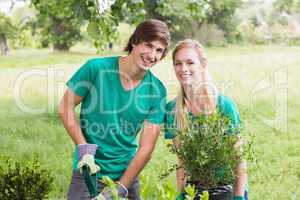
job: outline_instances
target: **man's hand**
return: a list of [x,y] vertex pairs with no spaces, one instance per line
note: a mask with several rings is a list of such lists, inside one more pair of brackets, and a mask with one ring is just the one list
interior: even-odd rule
[[103,192],[100,193],[97,199],[98,200],[109,200],[120,199],[124,199],[126,198],[128,194],[128,190],[125,186],[118,182],[116,182],[117,184],[115,188],[105,188]]
[[78,168],[80,171],[81,174],[82,172],[82,167],[86,165],[87,166],[89,167],[90,173],[90,174],[94,174],[101,170],[99,166],[95,164],[94,157],[95,154],[97,149],[98,148],[96,144],[80,144],[82,145],[78,145]]

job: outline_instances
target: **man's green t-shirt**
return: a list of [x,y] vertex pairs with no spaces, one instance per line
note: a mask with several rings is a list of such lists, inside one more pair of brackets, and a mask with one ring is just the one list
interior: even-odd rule
[[[80,116],[80,124],[82,131],[87,143],[96,144],[100,147],[96,150],[95,161],[101,168],[98,177],[107,176],[116,181],[121,177],[136,153],[137,145],[136,137],[139,131],[142,129],[144,120],[148,121],[155,124],[161,124],[164,118],[166,99],[166,90],[162,83],[153,75],[151,71],[147,71],[142,81],[134,88],[130,90],[125,90],[122,85],[120,78],[119,67],[119,57],[107,57],[101,58],[91,59],[80,68],[67,83],[67,86],[77,95],[82,97]],[[77,148],[75,148],[73,168],[77,170]]]
[[[223,115],[229,118],[231,123],[231,124],[230,128],[228,131],[229,135],[232,130],[229,130],[231,129],[238,128],[240,125],[240,116],[237,108],[233,101],[228,97],[224,96],[226,95],[219,94],[217,100],[217,110]],[[176,136],[174,132],[174,127],[176,130],[176,123],[174,123],[175,118],[175,114],[176,98],[166,104],[166,112],[164,122],[164,130],[165,134],[164,134],[166,139],[172,139]]]

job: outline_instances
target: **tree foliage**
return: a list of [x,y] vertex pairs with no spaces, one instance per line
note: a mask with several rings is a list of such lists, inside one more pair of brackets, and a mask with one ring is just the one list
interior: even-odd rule
[[[105,1],[91,0],[56,0],[52,1],[32,0],[32,3],[38,11],[37,19],[38,17],[37,25],[42,29],[41,33],[45,41],[53,44],[55,49],[62,50],[67,50],[77,41],[81,38],[80,28],[83,24],[88,23],[87,30],[88,34],[93,40],[96,47],[100,49],[106,47],[108,43],[113,41],[117,38],[118,34],[116,30],[120,21],[125,21],[131,23],[136,23],[142,20],[144,15],[143,8],[143,2],[139,2],[128,0]],[[99,9],[100,7],[109,2],[113,2],[112,5],[108,5],[106,11]]]
[[300,12],[300,0],[276,0],[273,5],[274,5],[275,10],[282,12],[285,12],[289,14],[295,14]]
[[145,8],[147,12],[147,16],[157,18],[166,21],[169,25],[174,36],[175,40],[181,39],[184,37],[194,37],[195,34],[204,23],[215,24],[221,29],[225,32],[226,36],[229,36],[231,32],[235,31],[236,23],[233,23],[235,18],[234,17],[235,10],[241,5],[241,0],[233,0],[215,1],[205,0],[201,1],[195,0],[184,0],[180,1],[164,0],[153,0],[144,0],[145,4]]
[[51,1],[35,0],[30,1],[34,6],[37,11],[38,11],[37,16],[37,20],[36,25],[41,29],[41,33],[43,40],[45,44],[49,43],[53,44],[54,49],[59,50],[67,50],[77,41],[81,38],[80,31],[80,27],[82,23],[81,19],[76,17],[74,10],[74,1],[66,0],[55,0]]
[[7,39],[10,38],[15,38],[15,37],[17,33],[17,27],[14,26],[10,18],[5,15],[5,14],[0,12],[0,42],[1,54],[5,54],[8,52],[9,48],[8,49]]
[[115,41],[118,36],[117,28],[120,22],[123,21],[135,25],[140,22],[145,18],[155,18],[163,20],[169,25],[172,35],[175,40],[185,37],[194,37],[198,30],[204,23],[215,24],[225,32],[225,36],[229,37],[231,33],[235,30],[234,13],[237,7],[241,4],[241,0],[227,0],[221,1],[201,0],[184,0],[180,1],[166,0],[55,0],[51,1],[33,0],[31,2],[37,11],[37,19],[33,26],[37,33],[41,33],[44,46],[49,44],[53,44],[54,48],[60,50],[67,50],[77,41],[81,39],[80,28],[82,25],[87,24],[87,33],[93,40],[96,47],[100,49],[107,47],[108,43]]

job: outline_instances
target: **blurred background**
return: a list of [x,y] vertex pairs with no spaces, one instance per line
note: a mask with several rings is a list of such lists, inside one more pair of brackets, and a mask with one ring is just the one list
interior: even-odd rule
[[165,21],[171,29],[173,45],[176,41],[187,37],[196,39],[206,46],[225,46],[229,44],[247,44],[268,45],[273,44],[300,45],[300,4],[298,0],[236,0],[210,1],[184,0],[180,1],[162,0],[91,0],[64,0],[60,1],[20,0],[0,0],[0,6],[1,54],[7,54],[11,50],[25,48],[49,48],[67,51],[79,44],[83,44],[100,49],[107,47],[119,50],[123,46],[136,24],[147,18],[155,18]]

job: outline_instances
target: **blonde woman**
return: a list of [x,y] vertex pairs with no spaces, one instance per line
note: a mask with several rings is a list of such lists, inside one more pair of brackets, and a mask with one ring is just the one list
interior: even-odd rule
[[[207,60],[202,46],[196,41],[188,39],[178,43],[173,52],[173,62],[175,73],[180,85],[180,90],[178,96],[167,104],[166,109],[167,107],[165,118],[165,139],[173,139],[176,145],[180,144],[174,132],[172,131],[174,126],[178,129],[185,129],[187,121],[186,117],[188,113],[196,116],[200,114],[210,114],[219,111],[224,115],[231,119],[231,125],[233,128],[238,126],[240,122],[240,118],[237,108],[231,99],[219,93],[212,80],[208,70]],[[244,200],[248,199],[248,194],[246,190],[247,179],[246,166],[244,161],[237,166],[236,174],[236,178],[234,186],[228,185],[216,188],[212,188],[209,190],[210,200],[225,199]],[[184,199],[184,187],[187,181],[184,172],[184,164],[179,159],[179,167],[177,170],[177,185],[180,192],[178,199]],[[199,194],[202,194],[201,185],[196,185],[196,188]],[[195,199],[200,199],[199,195]]]

